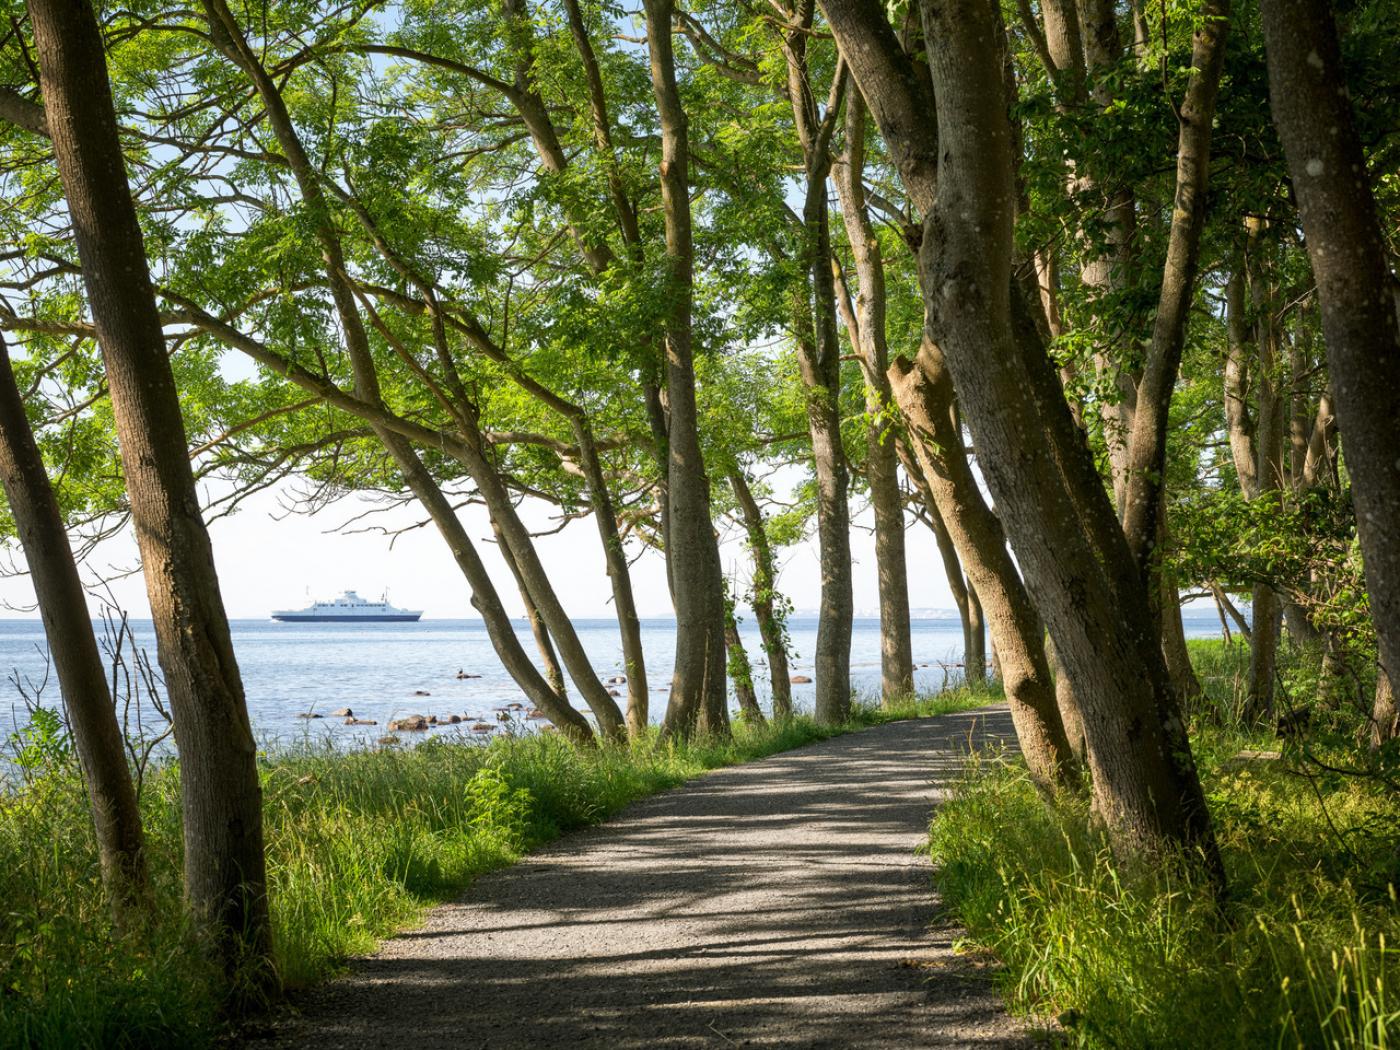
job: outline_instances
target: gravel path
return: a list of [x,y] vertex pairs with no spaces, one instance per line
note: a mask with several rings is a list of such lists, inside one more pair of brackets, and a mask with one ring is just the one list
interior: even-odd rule
[[499,1050],[564,1046],[616,1050],[764,1047],[895,1048],[1034,1045],[1022,1028],[1005,1015],[991,982],[950,949],[958,929],[937,923],[928,860],[913,853],[925,836],[931,806],[945,796],[971,743],[1015,739],[1004,707],[889,724],[715,773],[634,805],[604,825],[573,834],[472,885],[468,899],[434,910],[423,927],[390,940],[376,956],[355,962],[350,975],[314,992],[273,1039],[275,1046]]

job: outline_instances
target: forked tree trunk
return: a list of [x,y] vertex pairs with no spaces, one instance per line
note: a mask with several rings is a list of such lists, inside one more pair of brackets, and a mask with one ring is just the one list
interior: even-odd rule
[[[505,668],[527,697],[563,734],[579,743],[591,745],[596,742],[592,729],[586,719],[569,704],[562,690],[562,674],[556,665],[551,668],[551,676],[558,676],[558,685],[546,679],[529,659],[486,568],[449,501],[406,439],[381,429],[377,435],[396,462],[410,490],[428,512],[449,548],[472,593],[472,605],[481,614],[493,647]],[[548,631],[536,635],[544,652],[549,643]]]
[[142,822],[122,736],[77,568],[55,494],[29,424],[4,341],[0,337],[0,480],[25,556],[89,796],[104,883],[120,923],[131,926],[147,903],[148,879]]
[[686,736],[696,727],[719,736],[727,732],[728,717],[725,690],[723,579],[711,512],[707,479],[699,442],[694,373],[692,317],[694,263],[689,193],[689,153],[687,119],[677,87],[671,29],[676,0],[644,0],[651,74],[662,140],[660,174],[667,247],[666,385],[669,420],[667,439],[669,515],[668,544],[677,621],[677,643],[671,695],[662,729],[665,736]]
[[1400,673],[1400,443],[1400,324],[1397,320],[1394,280],[1371,189],[1365,154],[1354,124],[1331,6],[1321,0],[1260,0],[1273,116],[1284,148],[1319,296],[1330,378],[1346,452],[1372,614],[1377,630],[1381,664],[1393,682]]
[[126,177],[98,23],[87,0],[32,0],[29,6],[51,136],[75,233],[86,289],[103,356],[129,499],[180,756],[186,896],[198,925],[209,934],[227,975],[240,991],[255,996],[275,985],[263,847],[261,794],[253,736],[208,537],[199,506],[180,407],[151,284],[143,240]]

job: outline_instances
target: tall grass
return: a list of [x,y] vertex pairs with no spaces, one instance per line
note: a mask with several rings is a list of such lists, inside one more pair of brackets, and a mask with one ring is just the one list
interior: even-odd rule
[[[715,768],[761,757],[881,721],[968,708],[996,698],[962,691],[930,701],[910,699],[889,710],[862,706],[844,727],[822,727],[803,717],[781,726],[737,726],[733,740],[664,744],[654,737],[623,747],[581,751],[553,734],[502,737],[486,745],[429,741],[419,746],[347,753],[312,749],[263,756],[261,763],[271,900],[279,970],[289,990],[331,976],[350,956],[371,950],[377,941],[418,920],[427,907],[460,894],[477,875],[512,862],[529,849],[572,829],[600,821],[631,802]],[[69,750],[54,745],[21,789],[0,793],[0,1047],[196,1047],[209,1045],[221,1036],[219,985],[181,916],[179,767],[170,763],[147,774],[142,800],[157,901],[149,927],[121,932],[112,928],[81,784]]]
[[966,925],[972,940],[1005,963],[999,977],[1014,1008],[1063,1029],[1070,1044],[1089,1047],[1374,1047],[1395,1046],[1390,1028],[1400,1029],[1400,916],[1394,888],[1400,880],[1400,801],[1371,781],[1317,773],[1288,761],[1242,763],[1229,758],[1247,738],[1215,728],[1198,734],[1197,747],[1232,887],[1230,900],[1217,907],[1206,891],[1171,870],[1129,871],[1115,862],[1082,801],[1046,807],[1017,763],[980,762],[933,821],[930,846],[943,896]]

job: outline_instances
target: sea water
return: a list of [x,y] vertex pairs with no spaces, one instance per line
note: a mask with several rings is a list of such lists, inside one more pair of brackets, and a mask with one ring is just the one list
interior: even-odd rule
[[[528,703],[499,662],[479,620],[426,620],[410,624],[299,624],[257,620],[233,621],[232,637],[256,737],[269,747],[328,742],[335,746],[362,746],[385,734],[389,720],[413,714],[463,717],[462,724],[424,735],[469,734],[474,723],[500,724],[502,709],[512,722],[521,722],[524,712],[511,712],[508,704]],[[27,718],[22,690],[47,706],[59,706],[59,690],[46,658],[47,642],[39,620],[0,620],[0,711],[0,739]],[[962,632],[957,618],[917,619],[911,624],[916,689],[932,693],[961,679]],[[675,621],[656,619],[641,622],[653,722],[664,714],[675,646]],[[852,636],[851,679],[856,694],[877,697],[880,684],[880,631],[877,619],[856,619]],[[617,625],[614,620],[586,619],[574,623],[597,674],[606,681],[624,671]],[[788,622],[792,674],[812,678],[817,621],[796,616]],[[756,627],[751,620],[740,624],[761,706],[769,707],[767,669]],[[1191,610],[1185,618],[1187,637],[1213,637],[1221,631],[1217,617]],[[155,667],[155,647],[150,621],[131,621],[135,645],[146,648]],[[793,685],[795,707],[811,710],[814,685]],[[330,714],[344,707],[377,726],[351,726]],[[527,624],[521,619],[516,629],[528,654],[537,654]],[[619,691],[619,706],[626,707],[626,685],[609,686]],[[584,707],[575,688],[570,691],[575,707]]]

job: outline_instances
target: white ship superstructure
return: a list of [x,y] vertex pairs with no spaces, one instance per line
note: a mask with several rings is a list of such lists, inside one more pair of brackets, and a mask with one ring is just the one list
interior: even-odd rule
[[271,613],[272,619],[285,622],[328,622],[351,623],[386,622],[417,622],[422,615],[422,610],[407,610],[394,607],[387,601],[387,595],[376,601],[369,601],[361,597],[354,591],[346,591],[340,597],[330,601],[316,601],[310,607],[300,610],[278,610]]

